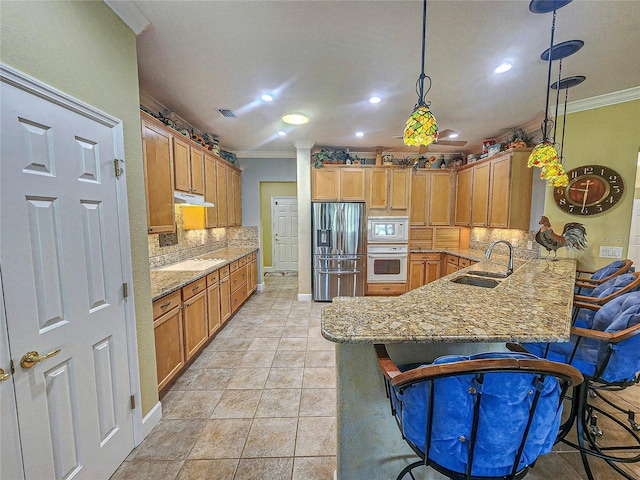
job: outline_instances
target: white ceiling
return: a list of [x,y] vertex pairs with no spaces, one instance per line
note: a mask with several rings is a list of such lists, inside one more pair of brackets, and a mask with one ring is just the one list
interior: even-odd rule
[[[400,133],[417,99],[414,87],[420,71],[422,1],[228,1],[133,1],[150,21],[150,26],[137,37],[140,89],[204,131],[218,135],[223,146],[238,152],[293,152],[295,141],[312,141],[321,146],[350,147],[358,152],[380,146],[389,149],[402,147],[402,140],[391,138]],[[532,14],[527,1],[431,0],[428,5],[426,72],[434,83],[427,97],[441,129],[455,128],[468,143],[464,148],[434,148],[443,151],[477,151],[483,139],[499,136],[509,127],[539,122],[544,112],[547,65],[539,56],[549,47],[552,14]],[[563,60],[562,76],[585,75],[587,81],[569,91],[569,102],[640,86],[640,1],[575,0],[557,12],[555,43],[578,38],[586,43],[579,52]],[[306,126],[286,127],[279,116],[292,111],[307,113],[312,119]],[[515,64],[507,74],[495,75],[492,70],[505,59]],[[238,118],[222,118],[216,109],[229,107]],[[276,99],[268,105],[259,100],[261,93],[273,92]],[[382,96],[382,103],[372,106],[367,100],[373,93]],[[552,82],[557,79],[559,62],[554,62]],[[278,130],[288,129],[287,137],[277,137]],[[363,138],[354,137],[356,131],[366,132]]]

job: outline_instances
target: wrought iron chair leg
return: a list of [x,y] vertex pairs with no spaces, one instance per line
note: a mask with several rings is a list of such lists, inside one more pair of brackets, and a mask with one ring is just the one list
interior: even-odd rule
[[412,480],[416,480],[412,473],[412,470],[419,466],[423,466],[424,465],[424,461],[420,460],[413,463],[405,467],[400,473],[397,477],[396,480],[401,480],[408,473],[410,476]]
[[640,431],[640,425],[635,420],[635,412],[631,410],[626,410],[618,405],[614,403],[605,396],[599,391],[595,389],[590,389],[590,396],[593,398],[599,398],[610,406],[627,415],[629,424],[630,424],[632,429],[636,431]]

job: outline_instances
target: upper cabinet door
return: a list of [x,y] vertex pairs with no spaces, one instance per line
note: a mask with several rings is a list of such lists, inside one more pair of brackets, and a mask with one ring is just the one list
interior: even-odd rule
[[474,166],[472,193],[472,225],[477,226],[486,227],[488,224],[488,210],[489,192],[490,170],[491,165],[490,163]]
[[202,195],[204,194],[204,154],[202,150],[194,148],[192,145],[190,148],[190,171],[191,193]]
[[225,164],[222,160],[216,160],[216,174],[217,196],[217,215],[218,219],[217,224],[221,227],[228,226],[228,207],[227,196],[228,192],[227,185],[227,176],[226,172],[227,168]]
[[455,225],[467,226],[471,225],[472,186],[473,184],[473,168],[469,168],[458,172],[456,180],[455,222]]
[[344,169],[340,170],[340,177],[339,181],[340,191],[340,199],[346,201],[365,201],[365,173],[362,168],[354,167],[349,167]]
[[216,170],[216,159],[210,155],[205,155],[205,170],[204,195],[205,201],[214,204],[214,207],[207,207],[206,212],[205,223],[207,228],[218,227],[218,204],[217,193]]
[[453,197],[451,174],[448,170],[440,170],[429,174],[429,181],[430,185],[427,205],[428,211],[428,224],[435,226],[447,226],[451,225],[452,196]]
[[366,190],[367,188],[367,205],[370,210],[387,209],[388,197],[388,173],[389,169],[385,167],[374,168],[367,171]]
[[331,168],[312,168],[312,201],[337,201],[339,198],[339,191],[340,187],[339,180],[339,170]]
[[429,175],[425,172],[414,172],[411,182],[411,194],[410,225],[423,226],[427,224],[427,198]]
[[410,201],[411,169],[392,168],[389,173],[390,177],[390,196],[389,209],[406,211],[408,210]]
[[190,174],[190,148],[187,143],[178,138],[173,138],[174,176],[174,188],[179,191],[190,192],[191,187]]
[[175,231],[174,216],[174,201],[173,190],[174,186],[173,173],[172,136],[163,129],[149,122],[142,121],[143,157],[147,206],[148,233],[152,234],[170,232]]

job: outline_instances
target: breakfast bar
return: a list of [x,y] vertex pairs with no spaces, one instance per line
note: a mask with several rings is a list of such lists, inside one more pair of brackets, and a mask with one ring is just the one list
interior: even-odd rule
[[[374,353],[373,344],[385,344],[396,364],[429,363],[439,356],[450,354],[471,354],[486,351],[505,351],[505,342],[563,342],[569,340],[571,311],[576,263],[572,258],[553,262],[538,259],[517,262],[513,274],[504,277],[505,263],[490,261],[482,261],[398,297],[338,297],[322,311],[322,336],[336,344],[337,374],[337,479],[348,480],[393,478],[409,463],[415,459],[415,455],[402,439],[390,411],[381,374]],[[425,469],[421,478],[443,478],[433,470]]]

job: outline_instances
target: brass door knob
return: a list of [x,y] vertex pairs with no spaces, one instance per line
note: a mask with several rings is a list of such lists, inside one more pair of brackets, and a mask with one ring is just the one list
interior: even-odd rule
[[11,375],[8,372],[6,375],[4,371],[1,367],[0,370],[0,382],[3,382],[9,379]]
[[27,352],[21,359],[20,365],[26,369],[31,368],[37,363],[41,362],[58,354],[62,349],[58,349],[44,356],[40,356],[38,352],[34,351]]

